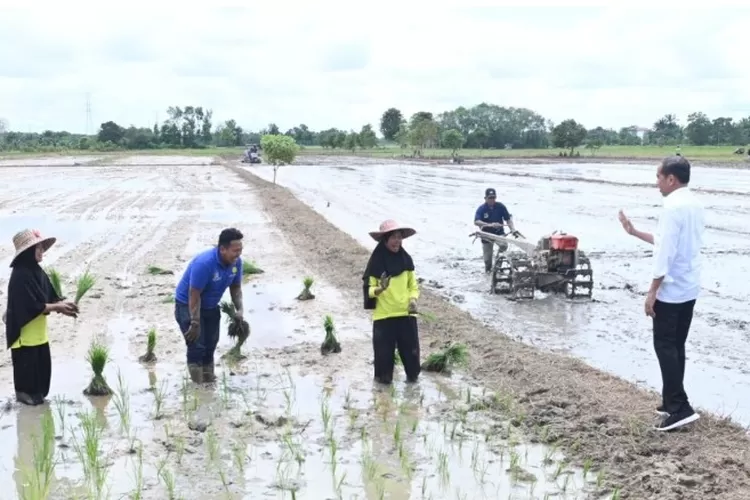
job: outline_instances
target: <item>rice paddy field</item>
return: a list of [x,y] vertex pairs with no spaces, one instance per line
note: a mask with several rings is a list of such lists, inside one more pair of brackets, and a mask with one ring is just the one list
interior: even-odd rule
[[[455,353],[449,374],[424,371],[418,384],[408,385],[397,361],[393,386],[381,387],[372,383],[371,321],[361,306],[361,273],[371,249],[309,207],[303,196],[263,180],[265,176],[211,156],[137,155],[83,160],[79,157],[10,159],[0,169],[9,187],[0,200],[0,304],[5,304],[13,233],[28,226],[59,238],[41,263],[59,277],[59,285],[72,297],[83,277],[90,287],[81,298],[79,318],[50,317],[53,378],[47,404],[25,408],[14,401],[10,354],[0,357],[2,407],[0,418],[2,499],[248,499],[252,498],[433,499],[505,499],[748,498],[747,440],[742,428],[707,413],[691,432],[665,436],[649,432],[657,399],[652,392],[590,366],[573,357],[527,345],[502,334],[430,285],[430,278],[440,278],[443,288],[451,283],[425,269],[419,319],[423,361],[450,348]],[[245,235],[243,257],[248,263],[243,291],[250,336],[239,348],[227,334],[228,321],[222,321],[215,384],[197,386],[186,377],[184,344],[174,319],[174,287],[191,256],[215,244],[221,228],[236,225]],[[365,220],[361,233],[375,229]],[[280,179],[292,172],[281,168]]]

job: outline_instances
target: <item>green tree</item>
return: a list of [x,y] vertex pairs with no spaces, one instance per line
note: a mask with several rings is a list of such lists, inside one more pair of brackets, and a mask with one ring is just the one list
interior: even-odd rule
[[442,143],[443,147],[447,148],[452,150],[451,155],[455,156],[457,150],[461,148],[464,144],[465,140],[461,132],[456,129],[450,129],[443,132],[442,139]]
[[264,153],[266,159],[273,167],[273,182],[275,185],[278,168],[283,165],[291,164],[294,161],[299,150],[299,147],[293,138],[287,135],[273,134],[267,134],[261,137],[260,145]]
[[121,143],[125,134],[125,129],[119,125],[112,121],[109,121],[101,124],[97,136],[97,140],[102,143],[110,142],[113,144],[117,145]]
[[293,163],[299,150],[299,147],[293,138],[285,135],[275,134],[267,134],[261,137],[261,147],[268,162],[273,165],[287,165]]
[[687,124],[684,131],[687,138],[692,144],[699,146],[710,144],[713,133],[713,124],[706,114],[701,112],[689,113],[687,120]]
[[409,141],[410,137],[408,125],[406,121],[402,120],[399,126],[398,131],[394,137],[395,142],[396,141],[400,148],[405,149],[409,145]]
[[401,111],[392,107],[385,111],[381,117],[380,130],[386,140],[390,141],[394,141],[397,133],[398,133],[403,117]]
[[376,134],[369,123],[363,126],[358,135],[358,142],[359,146],[363,149],[369,149],[374,148],[377,143],[377,138]]
[[345,136],[345,140],[344,147],[348,150],[353,152],[355,151],[359,141],[358,135],[355,131],[351,131]]
[[553,143],[554,147],[570,149],[570,153],[572,156],[574,149],[580,146],[586,138],[587,132],[586,128],[572,119],[567,119],[562,122],[553,128],[552,135]]

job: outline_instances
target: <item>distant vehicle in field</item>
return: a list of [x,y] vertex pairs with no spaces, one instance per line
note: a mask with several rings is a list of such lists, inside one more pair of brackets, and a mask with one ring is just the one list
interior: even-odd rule
[[261,160],[257,145],[251,145],[245,152],[242,159],[242,163],[258,164],[262,163]]
[[[578,237],[557,231],[539,239],[536,245],[526,240],[522,235],[518,238],[496,235],[481,231],[477,231],[469,235],[495,243],[499,247],[491,271],[491,294],[508,293],[510,299],[533,299],[535,290],[539,290],[543,292],[564,293],[567,298],[584,297],[591,298],[593,289],[593,273],[589,259],[578,247]],[[506,251],[500,251],[504,246]]]

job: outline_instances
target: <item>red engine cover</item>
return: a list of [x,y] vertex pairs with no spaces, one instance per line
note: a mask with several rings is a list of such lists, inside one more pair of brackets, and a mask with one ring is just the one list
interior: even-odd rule
[[562,234],[555,234],[550,237],[550,248],[553,250],[576,250],[578,245],[578,238],[574,236],[570,235]]

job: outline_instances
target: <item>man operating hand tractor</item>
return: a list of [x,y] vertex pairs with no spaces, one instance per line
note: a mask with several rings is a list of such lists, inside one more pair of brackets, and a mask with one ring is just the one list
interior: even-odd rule
[[[498,235],[505,235],[504,227],[506,222],[511,231],[511,235],[518,237],[519,233],[515,229],[511,214],[503,203],[496,201],[496,191],[492,188],[487,188],[485,192],[485,202],[477,208],[474,220],[474,224],[480,228],[480,231]],[[492,269],[493,251],[493,242],[483,239],[482,243],[485,268],[485,272],[489,273]],[[507,243],[498,243],[501,252],[506,251],[508,247]]]

